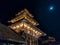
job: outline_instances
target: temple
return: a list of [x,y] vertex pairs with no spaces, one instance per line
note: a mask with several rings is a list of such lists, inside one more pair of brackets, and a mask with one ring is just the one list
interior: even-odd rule
[[46,34],[38,28],[36,27],[40,24],[35,20],[33,18],[35,17],[30,13],[29,13],[27,9],[26,9],[22,10],[22,11],[17,13],[15,18],[12,19],[7,22],[11,23],[12,24],[7,27],[11,28],[15,33],[16,31],[16,35],[17,34],[21,37],[22,37],[23,40],[27,42],[23,45],[38,45],[38,38],[42,36],[46,36]]
[[26,43],[23,39],[19,36],[11,29],[5,25],[1,23],[0,24],[0,45],[22,45]]

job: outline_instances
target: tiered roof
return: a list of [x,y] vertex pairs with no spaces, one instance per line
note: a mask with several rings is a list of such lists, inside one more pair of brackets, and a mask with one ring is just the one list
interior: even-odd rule
[[9,22],[14,23],[24,18],[25,19],[27,20],[34,25],[39,25],[39,23],[35,20],[32,18],[35,16],[31,16],[33,15],[29,13],[27,9],[22,10],[21,12],[17,12],[19,13],[15,15],[17,16],[9,21]]
[[31,16],[33,15],[29,13],[27,9],[25,9],[20,12],[17,12],[19,13],[15,15],[17,16],[9,21],[9,22],[13,23],[13,24],[9,26],[9,27],[18,33],[21,31],[19,30],[23,30],[27,33],[37,38],[41,36],[43,36],[47,35],[38,28],[36,26],[40,24],[35,20],[32,18],[35,16]]

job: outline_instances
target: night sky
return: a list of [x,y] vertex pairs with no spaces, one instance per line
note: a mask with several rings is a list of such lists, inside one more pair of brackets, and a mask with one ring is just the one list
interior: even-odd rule
[[0,0],[0,22],[6,25],[8,25],[7,21],[16,16],[14,15],[23,9],[26,8],[31,12],[29,13],[32,13],[35,17],[35,18],[39,23],[41,25],[37,26],[44,32],[48,35],[55,37],[59,42],[60,40],[60,0]]

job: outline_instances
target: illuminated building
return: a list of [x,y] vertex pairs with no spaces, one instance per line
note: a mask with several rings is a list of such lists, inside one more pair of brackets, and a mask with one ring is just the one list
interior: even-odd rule
[[19,45],[17,44],[21,45],[25,43],[25,41],[19,36],[11,29],[4,25],[0,23],[0,45]]
[[26,9],[22,10],[22,11],[17,13],[15,18],[14,18],[7,22],[12,23],[12,24],[7,27],[9,27],[19,35],[21,36],[19,37],[25,38],[23,39],[27,42],[23,45],[38,45],[38,38],[42,36],[43,36],[47,35],[38,28],[36,26],[40,25],[39,24],[36,20],[32,19],[35,17],[33,15],[29,13],[27,9]]

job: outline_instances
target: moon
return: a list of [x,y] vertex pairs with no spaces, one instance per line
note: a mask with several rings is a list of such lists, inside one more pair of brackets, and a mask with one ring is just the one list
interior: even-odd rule
[[49,9],[52,10],[55,8],[52,6],[51,5]]

